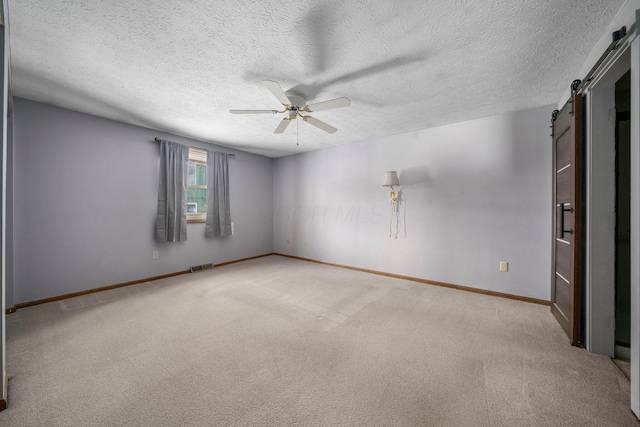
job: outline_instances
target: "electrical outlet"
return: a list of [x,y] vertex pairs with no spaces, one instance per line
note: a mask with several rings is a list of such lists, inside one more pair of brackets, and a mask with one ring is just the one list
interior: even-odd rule
[[153,260],[157,260],[158,258],[158,251],[152,251],[152,258]]
[[303,239],[303,246],[307,246],[307,239]]
[[290,244],[290,239],[288,238],[286,238],[286,244]]
[[506,262],[502,261],[501,263],[500,261],[500,272],[508,272],[508,262]]

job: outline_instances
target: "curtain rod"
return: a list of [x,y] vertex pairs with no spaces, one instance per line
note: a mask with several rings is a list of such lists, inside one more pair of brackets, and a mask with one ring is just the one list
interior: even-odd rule
[[[236,158],[236,154],[232,153],[226,153],[229,157],[234,158]],[[155,142],[160,143],[162,140],[160,138],[156,137],[154,139]]]

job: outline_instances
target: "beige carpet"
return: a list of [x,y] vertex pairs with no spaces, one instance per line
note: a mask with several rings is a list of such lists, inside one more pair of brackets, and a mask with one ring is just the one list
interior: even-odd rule
[[9,408],[0,414],[0,426],[501,426],[640,426],[629,408],[629,382],[610,360],[570,346],[548,307],[410,282],[275,256],[271,256],[207,271],[27,308],[7,316],[9,392]]

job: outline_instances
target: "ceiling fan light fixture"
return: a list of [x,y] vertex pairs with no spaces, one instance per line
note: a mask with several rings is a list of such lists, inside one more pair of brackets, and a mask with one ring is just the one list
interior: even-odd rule
[[336,133],[338,129],[311,116],[301,114],[301,112],[313,113],[315,111],[320,111],[338,108],[347,107],[351,105],[349,98],[343,97],[307,105],[305,95],[292,91],[284,92],[281,87],[277,82],[269,80],[263,80],[262,83],[280,102],[286,108],[282,111],[272,110],[229,110],[234,114],[287,113],[287,115],[281,122],[274,133],[283,133],[291,121],[297,119],[298,115],[306,122],[330,134]]

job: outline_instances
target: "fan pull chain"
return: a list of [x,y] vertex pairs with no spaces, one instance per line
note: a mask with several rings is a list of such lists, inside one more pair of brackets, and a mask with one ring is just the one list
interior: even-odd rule
[[296,138],[297,144],[295,145],[299,146],[299,123],[296,117]]

